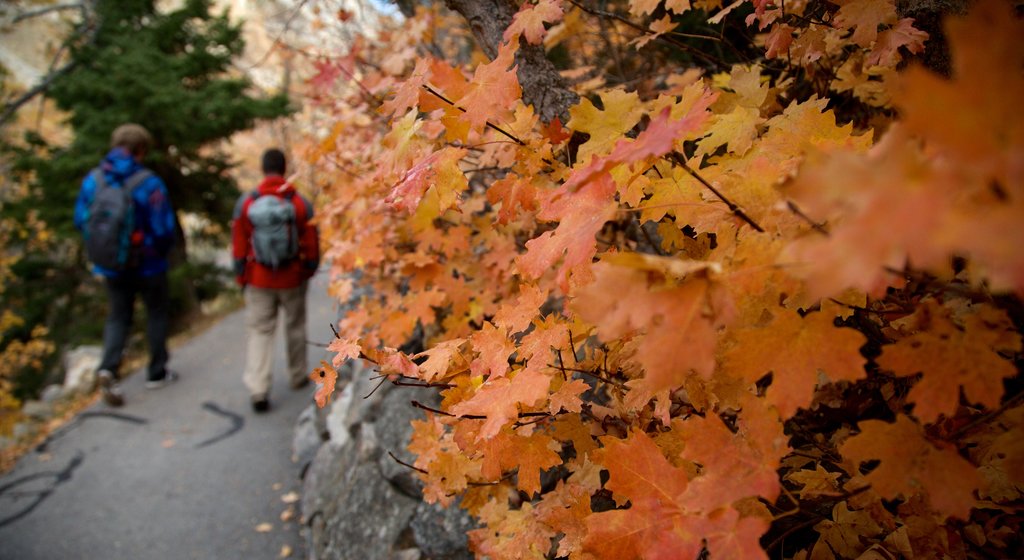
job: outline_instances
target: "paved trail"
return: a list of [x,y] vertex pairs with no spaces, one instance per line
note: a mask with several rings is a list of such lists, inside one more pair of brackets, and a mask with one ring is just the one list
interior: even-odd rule
[[[312,400],[313,386],[297,392],[287,388],[282,337],[278,332],[270,413],[257,416],[251,411],[248,396],[240,380],[244,357],[244,312],[238,311],[172,352],[170,367],[182,373],[179,382],[158,391],[144,390],[144,373],[137,372],[124,383],[127,405],[114,409],[99,403],[56,432],[42,449],[25,456],[11,472],[0,478],[0,560],[56,560],[275,559],[289,546],[292,558],[304,557],[297,517],[284,523],[280,515],[290,507],[281,498],[299,487],[297,467],[291,462],[292,426],[299,412]],[[325,294],[323,274],[318,275],[309,291],[308,320],[310,342],[327,342],[331,336],[329,322],[336,318],[335,307]],[[326,356],[324,348],[311,343],[307,349],[311,368]],[[263,533],[255,530],[260,523],[271,523],[272,531]]]

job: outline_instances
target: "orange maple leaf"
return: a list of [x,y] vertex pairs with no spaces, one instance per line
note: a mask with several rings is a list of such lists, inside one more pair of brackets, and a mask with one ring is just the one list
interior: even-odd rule
[[972,493],[980,487],[982,481],[975,466],[961,457],[955,448],[931,442],[925,438],[923,430],[906,415],[898,415],[895,424],[877,420],[859,422],[860,433],[850,438],[838,448],[842,456],[854,462],[854,468],[861,462],[876,459],[881,461],[878,467],[865,476],[875,491],[884,498],[891,499],[902,496],[908,499],[915,494],[927,495],[932,507],[943,515],[967,519],[976,501]]
[[509,43],[503,43],[498,50],[497,56],[490,62],[477,67],[464,95],[458,102],[459,106],[466,111],[458,119],[468,124],[473,131],[480,132],[488,121],[499,123],[508,120],[508,116],[521,96],[521,89],[516,76],[516,69],[513,65],[513,57],[519,45],[513,46]]
[[[393,207],[412,212],[416,210],[428,189],[434,189],[439,193],[457,193],[467,189],[468,181],[457,163],[466,155],[467,150],[463,148],[446,147],[431,154],[421,160],[408,170],[387,196],[385,202]],[[443,204],[438,210],[442,211],[446,209]]]
[[336,352],[336,354],[332,359],[332,363],[335,368],[340,367],[345,360],[353,358],[358,358],[360,355],[360,348],[358,338],[335,338],[327,347],[327,351]]
[[451,361],[454,356],[459,355],[459,349],[466,339],[462,338],[458,338],[440,342],[429,349],[414,355],[413,358],[419,358],[426,357],[427,359],[419,364],[418,368],[421,373],[420,377],[425,381],[432,382],[437,379],[446,377]]
[[[652,285],[648,278],[655,268],[632,268],[604,262],[594,265],[595,281],[577,291],[569,307],[582,319],[596,326],[601,339],[607,341],[641,332],[637,361],[644,367],[645,376],[627,383],[631,390],[626,402],[627,407],[634,409],[644,405],[655,395],[660,395],[659,401],[663,406],[667,392],[677,389],[691,370],[708,380],[715,369],[715,350],[718,328],[731,320],[735,312],[726,294],[717,283],[698,270],[696,274],[677,285]],[[651,262],[665,261],[665,270],[671,270],[673,264],[685,265],[685,260],[650,257]],[[658,411],[667,422],[667,405]]]
[[531,44],[540,44],[546,34],[545,23],[553,24],[561,20],[563,16],[563,12],[560,0],[538,0],[536,4],[524,3],[520,9],[513,17],[513,21],[505,31],[503,35],[503,40],[508,43],[521,35]]
[[724,368],[752,384],[771,370],[773,377],[766,396],[768,401],[776,406],[782,418],[789,418],[799,409],[811,405],[820,370],[833,381],[854,381],[865,377],[864,360],[858,349],[867,342],[866,336],[855,330],[835,328],[832,316],[822,312],[814,313],[801,317],[796,312],[778,309],[771,323],[762,327],[745,329],[735,334],[733,347],[724,355]]
[[487,417],[478,435],[478,439],[489,439],[495,436],[502,428],[518,417],[520,406],[532,407],[547,396],[551,381],[550,375],[544,371],[527,368],[505,377],[492,378],[485,381],[471,398],[452,407],[451,412],[458,416],[478,415]]
[[324,361],[321,361],[321,367],[314,369],[308,378],[315,382],[317,387],[314,396],[315,401],[318,407],[322,408],[328,404],[334,391],[338,375],[336,370]]
[[501,306],[494,316],[493,322],[499,327],[506,329],[511,335],[525,330],[530,324],[533,318],[539,314],[540,308],[547,299],[549,293],[536,285],[530,285],[522,284],[513,304],[508,303]]
[[896,19],[896,8],[893,0],[837,0],[837,4],[842,5],[833,20],[833,25],[841,29],[854,29],[849,39],[854,43],[867,49],[876,39],[879,25],[895,23]]
[[[726,558],[768,558],[759,545],[759,538],[768,529],[768,523],[758,518],[741,518],[737,511],[709,493],[703,495],[711,500],[701,504],[687,498],[689,484],[685,470],[674,466],[666,459],[652,439],[642,432],[634,431],[624,440],[602,438],[605,448],[600,454],[600,461],[609,472],[607,487],[618,503],[630,502],[630,509],[596,513],[586,519],[588,532],[583,544],[584,550],[601,559],[634,558],[692,558],[699,553],[705,541],[713,557]],[[719,488],[729,485],[723,480],[718,480]]]
[[508,358],[515,350],[515,346],[508,338],[507,329],[496,327],[492,322],[486,322],[481,329],[473,333],[470,338],[473,348],[480,356],[470,364],[474,376],[484,375],[495,377],[503,376],[509,371]]
[[555,230],[546,232],[526,243],[527,253],[516,258],[517,269],[528,278],[535,279],[546,273],[564,254],[565,258],[557,272],[559,285],[563,292],[568,292],[568,276],[575,268],[588,265],[596,253],[595,237],[607,221],[613,217],[617,204],[613,199],[617,187],[609,174],[603,174],[583,187],[576,193],[562,197],[543,208],[541,215],[544,219],[561,221]]
[[555,449],[560,449],[557,441],[539,430],[527,435],[521,435],[506,428],[490,439],[479,441],[479,450],[482,463],[482,474],[486,480],[499,480],[505,470],[518,469],[517,487],[531,496],[540,490],[540,472],[563,463]]
[[1017,352],[1021,349],[1021,340],[1009,318],[1001,311],[992,309],[967,316],[963,330],[952,322],[949,311],[932,300],[927,300],[918,311],[923,330],[883,348],[882,354],[876,361],[882,369],[891,371],[900,376],[908,376],[923,373],[922,379],[909,391],[908,400],[915,403],[914,415],[924,422],[934,422],[943,414],[951,418],[959,407],[960,387],[969,401],[978,402],[991,409],[998,408],[1003,391],[1003,379],[1018,374],[1013,363],[999,355],[998,351]]

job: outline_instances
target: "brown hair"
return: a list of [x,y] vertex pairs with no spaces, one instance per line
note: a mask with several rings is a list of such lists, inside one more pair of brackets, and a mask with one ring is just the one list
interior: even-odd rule
[[138,155],[147,152],[153,144],[153,139],[151,135],[145,128],[140,125],[132,123],[126,123],[116,128],[111,135],[111,147],[122,147],[126,149],[133,155]]

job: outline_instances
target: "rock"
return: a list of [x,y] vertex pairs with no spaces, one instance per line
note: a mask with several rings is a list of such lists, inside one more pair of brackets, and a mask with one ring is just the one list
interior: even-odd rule
[[53,403],[62,397],[63,393],[63,389],[62,385],[52,384],[46,387],[42,392],[40,396],[40,400],[46,403]]
[[34,436],[37,431],[37,427],[32,422],[20,422],[15,424],[12,430],[12,437],[16,440],[23,440]]
[[392,557],[393,560],[419,560],[422,558],[422,554],[419,550],[414,548],[405,549],[395,553]]
[[458,500],[446,509],[437,504],[428,504],[422,501],[418,506],[410,523],[415,543],[427,558],[438,560],[472,560],[474,556],[469,552],[467,533],[478,526],[465,510],[460,507]]
[[70,351],[66,354],[64,362],[65,373],[64,388],[65,394],[82,393],[88,393],[94,389],[96,381],[95,373],[101,360],[102,354],[102,348],[98,346],[81,346]]
[[37,420],[46,420],[53,416],[53,405],[48,402],[44,402],[36,400],[28,400],[23,403],[22,408],[22,413],[27,417]]
[[324,441],[316,425],[317,407],[310,404],[299,416],[296,422],[292,445],[292,461],[298,464],[300,472],[300,479],[304,476],[318,449]]
[[418,502],[397,492],[387,480],[380,476],[375,462],[360,461],[360,449],[364,447],[362,428],[347,445],[324,444],[319,450],[311,465],[303,486],[302,514],[308,521],[311,530],[309,554],[314,558],[328,558],[341,560],[391,557],[409,546],[396,547],[406,530]]

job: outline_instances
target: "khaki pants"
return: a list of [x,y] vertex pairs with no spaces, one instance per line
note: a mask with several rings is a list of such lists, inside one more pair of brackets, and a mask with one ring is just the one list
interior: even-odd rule
[[284,311],[284,330],[287,354],[289,381],[294,385],[301,382],[307,375],[306,326],[306,300],[307,282],[298,287],[289,289],[266,289],[249,286],[245,290],[244,297],[246,309],[247,347],[246,364],[243,376],[243,381],[253,396],[268,394],[271,386],[271,369],[273,354],[274,338],[277,322],[278,308]]

